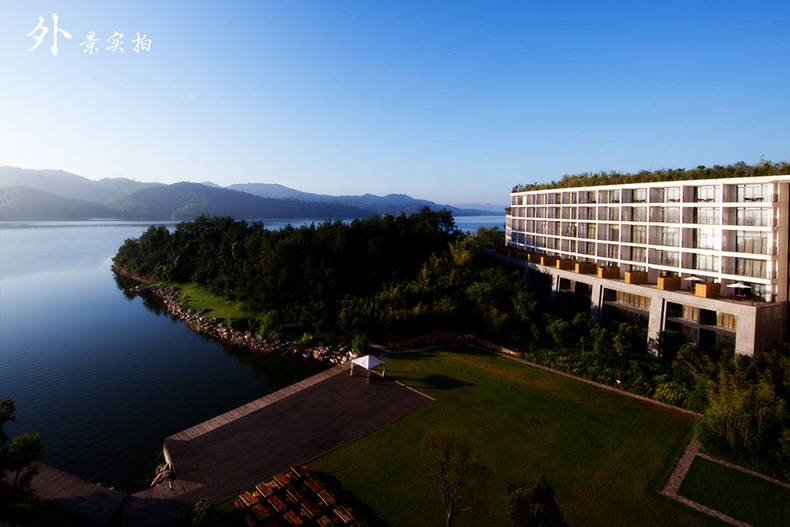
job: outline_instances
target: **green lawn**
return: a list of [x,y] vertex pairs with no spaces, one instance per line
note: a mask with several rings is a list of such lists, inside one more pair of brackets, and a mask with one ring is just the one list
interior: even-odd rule
[[723,525],[657,493],[692,433],[693,419],[683,414],[472,349],[454,347],[453,351],[432,351],[388,357],[386,374],[438,400],[434,404],[309,463],[310,470],[329,476],[343,498],[361,510],[371,524],[395,527],[443,525],[444,515],[439,496],[425,481],[419,467],[426,459],[421,446],[422,436],[431,428],[440,425],[452,428],[475,444],[495,476],[488,495],[489,510],[486,517],[459,515],[457,525],[510,525],[503,499],[509,483],[534,480],[543,473],[553,487],[569,526],[596,525],[616,526],[649,525],[676,526]]
[[785,527],[790,524],[790,489],[711,461],[703,458],[696,457],[678,491],[679,495],[757,527]]
[[175,283],[161,282],[167,287],[172,287],[177,289],[180,295],[188,297],[187,305],[192,309],[197,311],[205,308],[209,310],[204,314],[208,318],[216,317],[228,320],[235,318],[257,317],[259,313],[248,310],[242,302],[236,301],[228,301],[221,297],[216,296],[207,288],[199,286],[193,283]]

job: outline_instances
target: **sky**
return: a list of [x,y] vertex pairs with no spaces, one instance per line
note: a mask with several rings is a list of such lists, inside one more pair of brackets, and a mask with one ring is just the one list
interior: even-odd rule
[[558,180],[565,174],[607,171],[622,172],[790,160],[790,3],[786,1],[520,1],[516,2],[287,0],[232,1],[164,0],[0,0],[0,164],[35,169],[61,169],[92,179],[119,177],[156,182],[279,183],[302,191],[336,195],[401,193],[446,204],[479,203],[506,204],[513,185]]

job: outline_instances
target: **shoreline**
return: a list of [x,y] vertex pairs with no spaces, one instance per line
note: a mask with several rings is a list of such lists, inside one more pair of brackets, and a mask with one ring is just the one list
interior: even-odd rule
[[217,318],[206,318],[196,311],[181,306],[178,301],[178,293],[173,289],[158,285],[150,285],[151,281],[128,272],[114,264],[110,268],[117,275],[140,283],[128,290],[134,295],[151,294],[161,299],[165,306],[167,313],[183,322],[194,332],[207,337],[254,352],[278,355],[317,361],[333,365],[341,364],[358,356],[350,346],[337,347],[322,345],[301,349],[293,343],[278,341],[271,341],[250,331],[243,331],[234,330],[219,322]]

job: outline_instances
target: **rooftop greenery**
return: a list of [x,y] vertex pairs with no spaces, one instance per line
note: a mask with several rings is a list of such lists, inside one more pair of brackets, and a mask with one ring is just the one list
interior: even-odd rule
[[743,162],[738,162],[727,166],[715,165],[711,167],[700,165],[696,168],[687,170],[682,168],[657,170],[653,171],[643,170],[635,174],[614,171],[594,173],[587,172],[574,175],[564,175],[559,182],[523,184],[514,186],[513,192],[606,185],[616,185],[653,182],[748,177],[790,174],[790,162],[786,161],[775,163],[768,160],[762,160],[756,165],[748,165]]

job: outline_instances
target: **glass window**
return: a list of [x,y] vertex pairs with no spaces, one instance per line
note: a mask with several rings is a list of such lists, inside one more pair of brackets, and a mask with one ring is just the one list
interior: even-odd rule
[[762,278],[766,278],[766,270],[767,262],[762,260],[757,260],[741,258],[736,258],[736,274],[746,276]]
[[647,189],[632,189],[632,203],[645,203],[647,200]]
[[698,202],[713,202],[717,201],[718,193],[718,186],[700,186],[695,188],[695,200]]
[[757,202],[770,201],[771,195],[771,185],[767,184],[749,184],[745,185],[737,185],[737,202]]
[[609,202],[612,203],[620,203],[620,190],[611,190],[609,194]]
[[680,202],[680,187],[673,187],[671,188],[664,189],[664,201],[671,203],[676,203]]
[[707,255],[695,253],[692,256],[692,268],[699,270],[714,271],[718,271],[719,264],[719,260],[718,256]]
[[736,252],[742,252],[760,254],[768,254],[768,234],[759,232],[747,231],[736,231]]
[[658,264],[666,266],[679,267],[679,253],[672,251],[658,251]]
[[694,223],[701,224],[718,224],[719,222],[720,208],[695,208],[694,211]]
[[660,230],[660,245],[675,246],[679,246],[680,235],[680,231],[678,228],[674,228],[662,227]]
[[631,226],[631,243],[645,244],[647,243],[646,228],[645,226]]
[[694,229],[694,247],[704,249],[718,249],[720,237],[714,229]]
[[770,209],[758,208],[750,209],[752,208],[739,208],[736,212],[736,224],[746,226],[770,226]]
[[662,207],[661,212],[661,222],[666,223],[678,223],[680,220],[680,208],[676,207]]

